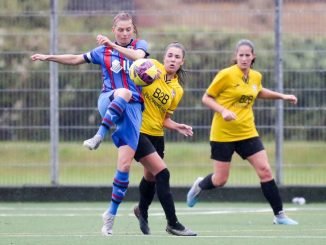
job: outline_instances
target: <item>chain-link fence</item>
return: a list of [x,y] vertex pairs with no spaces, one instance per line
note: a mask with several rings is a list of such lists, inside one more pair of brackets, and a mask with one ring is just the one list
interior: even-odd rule
[[[274,1],[254,0],[231,0],[227,1],[201,0],[152,1],[149,6],[145,0],[124,1],[108,0],[59,0],[19,1],[1,1],[0,22],[0,51],[3,57],[0,63],[0,140],[2,145],[0,163],[0,185],[51,184],[52,158],[50,151],[51,113],[50,67],[48,63],[32,63],[29,56],[34,53],[50,53],[52,41],[57,41],[57,53],[84,53],[96,47],[96,35],[102,33],[111,36],[112,19],[119,10],[126,10],[133,14],[140,36],[149,42],[151,57],[161,60],[165,46],[174,40],[183,43],[187,50],[185,67],[190,77],[185,85],[185,94],[181,105],[174,115],[174,120],[192,125],[196,134],[190,139],[186,139],[175,133],[167,132],[167,159],[172,173],[183,173],[177,178],[172,180],[172,184],[183,185],[190,184],[198,174],[211,172],[208,141],[212,112],[201,105],[201,97],[218,70],[230,64],[236,42],[241,38],[251,39],[255,44],[257,56],[255,68],[263,73],[263,86],[276,90],[278,82],[275,75],[275,24],[277,19]],[[280,23],[282,38],[283,92],[297,94],[299,99],[298,106],[284,104],[284,124],[282,128],[284,133],[284,151],[282,171],[284,184],[326,184],[325,170],[326,158],[319,156],[325,148],[326,132],[325,100],[326,82],[326,1],[283,0]],[[107,183],[115,168],[115,150],[106,145],[96,153],[87,153],[80,143],[94,134],[101,120],[96,109],[96,105],[101,83],[101,73],[96,65],[68,66],[58,65],[58,134],[59,170],[58,183],[89,184]],[[272,165],[274,160],[277,107],[274,101],[257,101],[255,108],[257,127],[267,147]],[[235,158],[234,177],[231,177],[231,184],[256,184],[256,177],[247,173],[248,164]],[[175,148],[187,155],[191,152],[198,155],[184,161],[172,152]],[[52,31],[56,31],[56,40],[51,40],[51,17],[54,13],[57,19],[57,24]],[[138,182],[141,169],[136,167],[134,183]],[[51,11],[51,2],[57,4],[56,12]]]

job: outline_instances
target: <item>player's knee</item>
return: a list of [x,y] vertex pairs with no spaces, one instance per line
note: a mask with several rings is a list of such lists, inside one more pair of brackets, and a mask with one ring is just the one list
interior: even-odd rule
[[271,180],[273,177],[272,171],[270,167],[268,166],[261,166],[263,167],[259,168],[258,173],[260,180],[263,182]]
[[227,182],[228,178],[223,176],[223,177],[220,176],[218,177],[214,175],[212,177],[212,182],[215,187],[223,187]]
[[147,171],[148,172],[144,172],[144,179],[147,181],[151,182],[155,182],[155,176],[151,173]]
[[118,162],[118,169],[125,172],[129,172],[131,165],[132,159],[131,159],[127,157],[125,158],[120,158]]
[[125,88],[120,88],[116,90],[114,96],[117,97],[117,96],[121,97],[125,100],[129,102],[132,96],[132,92],[129,90]]
[[166,168],[164,169],[155,176],[156,181],[159,182],[169,182],[170,176],[169,170]]

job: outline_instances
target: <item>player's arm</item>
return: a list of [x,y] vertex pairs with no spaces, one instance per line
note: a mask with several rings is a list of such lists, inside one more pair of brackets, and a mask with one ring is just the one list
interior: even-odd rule
[[113,42],[107,37],[103,35],[98,35],[97,38],[97,42],[100,46],[101,45],[109,46],[116,50],[127,58],[131,60],[136,60],[142,58],[143,58],[146,56],[146,52],[144,50],[140,49],[134,49],[126,48],[116,44],[117,43]]
[[167,113],[163,123],[163,126],[168,129],[177,131],[181,134],[187,137],[188,136],[193,136],[193,134],[192,127],[188,125],[179,123],[176,122],[171,119],[171,115]]
[[236,118],[236,114],[233,112],[227,109],[218,103],[216,102],[215,98],[214,98],[206,93],[205,93],[202,98],[202,103],[215,112],[216,112],[220,113],[225,121],[229,121],[237,119]]
[[297,102],[297,97],[291,94],[285,94],[277,92],[265,88],[261,88],[263,89],[259,92],[257,97],[263,99],[271,99],[273,100],[280,99],[288,101],[293,104],[296,104]]
[[86,63],[86,62],[82,54],[78,55],[70,54],[54,55],[42,54],[35,54],[30,57],[32,61],[50,61],[62,64],[69,65],[77,65],[81,64]]
[[140,59],[145,57],[146,55],[145,51],[141,49],[132,49],[123,47],[118,45],[114,43],[113,47],[112,48],[116,50],[120,53],[124,55],[127,58],[131,60],[135,60]]

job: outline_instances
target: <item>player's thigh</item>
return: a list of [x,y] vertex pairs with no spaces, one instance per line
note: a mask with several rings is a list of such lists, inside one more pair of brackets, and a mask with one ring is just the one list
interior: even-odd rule
[[262,150],[248,157],[247,159],[254,168],[258,176],[262,182],[268,181],[272,179],[273,178],[272,173],[272,171],[269,163],[268,160],[267,154],[265,150]]
[[118,148],[118,156],[117,169],[123,172],[129,172],[130,168],[135,152],[129,145],[124,145],[119,147]]
[[150,154],[145,156],[140,159],[141,164],[154,176],[158,174],[160,172],[167,167],[165,163],[162,159],[158,154],[157,152],[154,152]]
[[111,99],[113,99],[113,95],[114,91],[109,91],[111,92],[107,92],[101,93],[98,99],[98,110],[102,118],[104,117],[108,107],[111,102]]

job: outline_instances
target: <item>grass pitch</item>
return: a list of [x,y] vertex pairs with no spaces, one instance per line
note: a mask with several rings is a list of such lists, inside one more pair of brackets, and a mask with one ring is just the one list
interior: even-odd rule
[[221,244],[239,244],[244,245],[267,244],[283,244],[290,245],[307,244],[312,245],[326,243],[326,207],[325,203],[303,205],[299,206],[291,204],[285,205],[285,209],[288,215],[300,223],[295,226],[272,225],[272,212],[267,203],[199,203],[193,208],[188,208],[185,203],[177,203],[176,207],[179,221],[198,233],[198,237],[178,237],[170,235],[165,232],[166,221],[160,205],[156,202],[151,206],[149,220],[152,234],[148,236],[143,236],[138,227],[138,222],[132,212],[135,203],[123,203],[120,207],[115,223],[113,237],[104,237],[99,233],[102,224],[101,215],[108,203],[88,203],[0,203],[0,244],[31,245],[44,244],[48,245],[57,244],[77,245],[96,244],[142,245],[151,244],[187,245],[198,244],[202,245]]

